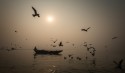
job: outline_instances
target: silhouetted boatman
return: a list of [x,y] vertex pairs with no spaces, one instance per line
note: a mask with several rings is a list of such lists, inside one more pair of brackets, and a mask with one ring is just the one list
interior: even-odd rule
[[34,18],[36,16],[40,17],[40,16],[37,12],[37,11],[33,6],[32,8],[34,12],[34,14],[32,14]]
[[59,43],[59,47],[62,46],[63,46],[62,41]]
[[88,27],[87,29],[81,29],[81,31],[86,31],[87,33],[88,29],[90,29],[92,27]]

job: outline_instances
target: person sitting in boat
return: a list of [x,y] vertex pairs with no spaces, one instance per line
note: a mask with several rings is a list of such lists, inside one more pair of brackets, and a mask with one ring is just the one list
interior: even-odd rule
[[36,45],[34,48],[34,51],[37,51]]

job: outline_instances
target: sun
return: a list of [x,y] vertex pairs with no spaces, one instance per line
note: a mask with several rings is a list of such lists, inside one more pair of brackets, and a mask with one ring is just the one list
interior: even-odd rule
[[48,22],[52,22],[54,20],[53,16],[48,16],[47,19]]

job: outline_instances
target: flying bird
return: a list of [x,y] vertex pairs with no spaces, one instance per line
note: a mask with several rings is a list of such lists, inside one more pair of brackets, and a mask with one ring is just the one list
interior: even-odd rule
[[64,59],[67,59],[65,56]]
[[87,41],[86,43],[85,41],[83,46],[87,47]]
[[91,50],[89,49],[91,48],[87,47],[87,51]]
[[115,39],[119,37],[114,37],[111,39]]
[[57,38],[55,41],[52,42],[55,43],[57,42]]
[[87,47],[87,44],[82,45],[86,47]]
[[113,61],[117,66],[117,68],[122,69],[122,66],[123,60],[122,58],[119,62]]
[[86,60],[88,59],[87,55],[86,58],[85,56]]
[[70,58],[73,59],[73,57]]
[[71,43],[67,41],[66,43]]
[[74,54],[70,54],[68,56],[70,57]]
[[81,29],[81,31],[86,31],[87,32],[91,27],[86,28],[88,29]]
[[95,56],[95,52],[91,53],[93,55],[91,56]]
[[12,47],[11,50],[16,50],[16,49]]
[[16,30],[13,32],[17,33],[19,31]]
[[56,47],[56,45],[51,44],[51,46]]
[[77,58],[76,59],[81,60],[83,59],[79,57],[75,57]]
[[34,18],[36,16],[40,17],[40,16],[37,12],[37,11],[33,6],[32,8],[34,12],[34,14],[32,14]]

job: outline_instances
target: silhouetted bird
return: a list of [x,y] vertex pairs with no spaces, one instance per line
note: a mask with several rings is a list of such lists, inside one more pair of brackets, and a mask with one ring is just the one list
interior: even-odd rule
[[87,55],[85,58],[88,59]]
[[82,60],[80,59],[82,58],[78,57],[75,59]]
[[86,43],[85,41],[83,46],[87,47],[87,41]]
[[54,41],[52,42],[56,43],[57,39]]
[[12,47],[11,50],[16,50],[16,49]]
[[79,60],[82,60],[82,58],[79,58]]
[[6,49],[8,51],[12,51],[10,49]]
[[16,33],[19,31],[15,30],[15,34]]
[[34,14],[32,14],[34,18],[36,16],[40,17],[40,15],[39,15],[34,7],[32,7],[32,8],[34,12]]
[[103,47],[107,48],[109,46],[106,45]]
[[61,46],[63,46],[62,42],[60,42],[59,44],[59,48]]
[[87,47],[87,51],[89,51],[89,49],[91,48]]
[[82,45],[85,47],[87,47],[87,44]]
[[94,50],[93,51],[93,52],[96,51],[94,47],[89,47]]
[[111,39],[115,39],[119,37],[114,37]]
[[56,45],[51,44],[52,47],[56,47]]
[[122,66],[123,60],[122,58],[119,62],[118,64],[116,61],[112,61],[117,65],[117,68],[122,69]]
[[90,29],[92,27],[88,27],[87,29],[81,29],[81,31],[86,31],[87,33],[88,29]]
[[70,57],[73,55],[71,54],[67,55]]
[[56,45],[53,45],[53,47],[56,47]]
[[92,60],[92,64],[95,68],[96,64],[96,60]]
[[73,59],[73,57],[70,58]]
[[71,42],[67,42],[65,43],[69,43]]
[[91,56],[95,56],[95,52],[91,53],[93,55]]
[[67,59],[65,56],[64,59]]

